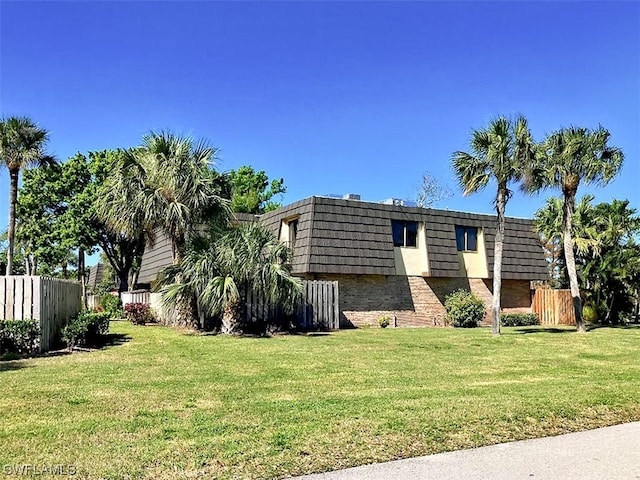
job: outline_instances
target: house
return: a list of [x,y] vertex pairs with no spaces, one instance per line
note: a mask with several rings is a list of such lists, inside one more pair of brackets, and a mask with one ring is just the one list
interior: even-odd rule
[[[259,220],[293,248],[292,272],[301,278],[313,280],[338,280],[342,328],[375,323],[381,315],[395,316],[398,326],[422,326],[442,324],[444,317],[444,298],[453,291],[462,288],[470,290],[483,299],[488,308],[487,321],[490,317],[495,229],[495,216],[406,206],[399,202],[376,203],[360,201],[359,197],[352,195],[346,198],[310,197],[261,216]],[[542,249],[530,219],[506,218],[502,274],[502,312],[531,312],[531,281],[548,279],[548,272]],[[171,263],[170,248],[161,244],[159,237],[154,248],[144,255],[139,282],[151,282],[160,267]]]
[[[107,265],[100,262],[95,265],[89,268],[89,273],[87,283],[87,289],[91,291],[95,291],[98,286],[105,280],[105,273],[107,273]],[[115,279],[113,282],[115,286]]]

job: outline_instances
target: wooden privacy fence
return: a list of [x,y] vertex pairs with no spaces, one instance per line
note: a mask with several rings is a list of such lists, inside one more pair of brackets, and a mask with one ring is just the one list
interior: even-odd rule
[[139,303],[150,304],[150,291],[135,291],[133,292],[125,292],[121,293],[121,299],[123,306],[130,303]]
[[299,327],[305,330],[328,329],[339,329],[340,322],[339,291],[338,281],[303,281],[303,298],[297,312],[297,322]]
[[0,318],[11,320],[33,319],[39,320],[41,333],[40,344],[40,351],[46,351],[51,348],[56,337],[65,324],[82,309],[82,287],[80,283],[73,281],[37,276],[1,276],[0,281]]
[[[340,312],[339,307],[339,290],[337,281],[315,281],[306,280],[302,281],[303,287],[302,298],[295,313],[297,327],[303,330],[339,329]],[[283,316],[283,312],[275,306],[266,302],[252,291],[248,289],[241,293],[245,301],[245,308],[243,308],[243,322],[248,323],[271,322],[277,320]]]
[[[340,316],[338,281],[302,281],[303,289],[301,302],[295,312],[295,319],[297,327],[304,330],[338,329]],[[278,322],[284,318],[284,314],[277,306],[270,304],[247,288],[241,295],[245,301],[242,310],[242,321],[249,324]],[[141,303],[150,303],[159,323],[172,325],[174,313],[165,307],[162,303],[160,293],[147,293],[148,297],[140,297],[136,301],[146,298],[149,299]],[[202,316],[201,321],[210,322]],[[123,296],[123,304],[126,303]]]
[[[150,304],[151,302],[150,291],[135,291],[133,292],[123,292],[120,296],[123,306],[129,303],[141,303]],[[103,296],[99,295],[88,295],[87,298],[87,309],[94,309],[100,305],[100,301]],[[111,295],[108,293],[104,295]]]
[[532,311],[538,314],[541,325],[575,325],[576,323],[573,301],[570,290],[562,289],[553,289],[537,288],[534,293],[532,304]]

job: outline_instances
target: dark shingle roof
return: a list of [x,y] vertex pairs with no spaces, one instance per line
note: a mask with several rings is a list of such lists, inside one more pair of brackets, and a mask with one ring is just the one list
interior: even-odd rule
[[105,273],[107,266],[100,262],[95,265],[89,268],[89,277],[87,281],[87,287],[90,289],[94,289],[103,281]]
[[[495,216],[453,211],[389,205],[376,203],[321,197],[310,197],[261,216],[259,220],[279,236],[282,221],[296,217],[298,221],[296,244],[292,264],[294,274],[311,274],[318,273],[396,275],[391,220],[423,221],[426,227],[429,274],[434,277],[459,277],[459,263],[455,237],[455,226],[474,226],[483,228],[489,275],[492,277],[495,233]],[[502,275],[503,279],[543,280],[548,278],[546,262],[531,220],[511,218],[506,219]],[[140,284],[152,282],[161,268],[171,263],[171,248],[169,239],[158,231],[154,248],[148,248],[143,259],[139,280]],[[239,222],[256,220],[256,216],[241,216]]]
[[[146,246],[142,261],[138,279],[138,283],[145,284],[153,282],[156,278],[159,271],[163,268],[172,264],[173,259],[171,247],[171,240],[161,228],[156,228],[154,231],[152,244]],[[234,213],[231,223],[235,225],[252,222],[257,220],[259,216],[253,214],[243,213]]]
[[155,280],[160,270],[165,267],[171,265],[173,260],[171,244],[171,240],[163,230],[156,228],[154,231],[154,239],[152,245],[147,245],[142,260],[140,270],[138,277],[138,283],[144,284],[149,283]]
[[[495,216],[415,207],[406,207],[367,202],[321,197],[313,197],[264,215],[261,220],[277,233],[282,219],[304,212],[300,219],[294,259],[294,273],[330,273],[396,275],[391,227],[391,220],[423,221],[426,226],[428,257],[431,277],[455,277],[459,275],[459,263],[455,237],[455,226],[474,226],[483,228],[489,273],[492,277],[493,266],[495,231]],[[548,275],[546,263],[531,220],[506,218],[502,275],[504,279],[546,279]]]

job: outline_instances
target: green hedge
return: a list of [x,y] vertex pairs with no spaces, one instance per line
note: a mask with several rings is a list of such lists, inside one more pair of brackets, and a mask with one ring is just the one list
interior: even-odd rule
[[85,311],[80,313],[69,322],[62,330],[62,338],[69,348],[76,346],[91,346],[100,345],[109,328],[110,314],[107,312],[93,312]]
[[513,313],[509,314],[501,314],[501,324],[506,327],[521,326],[526,326],[539,325],[540,323],[539,316],[535,313]]
[[0,320],[0,355],[9,352],[19,354],[30,354],[35,353],[39,350],[40,344],[40,328],[38,320],[26,319],[24,320]]

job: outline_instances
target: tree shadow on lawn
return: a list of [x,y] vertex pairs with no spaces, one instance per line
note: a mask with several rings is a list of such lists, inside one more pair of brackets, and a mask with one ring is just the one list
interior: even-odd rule
[[[522,327],[514,329],[514,333],[521,334],[546,333],[577,333],[576,327],[568,325],[564,327]],[[622,329],[627,330],[640,329],[640,325],[636,324],[627,325],[621,324],[618,325],[598,324],[587,325],[587,332],[600,329]]]
[[7,371],[17,370],[30,367],[31,366],[22,361],[25,360],[21,358],[16,360],[0,360],[0,373]]
[[549,333],[559,334],[566,333],[575,333],[577,329],[573,328],[546,327],[524,327],[520,328],[513,329],[514,333],[521,334]]
[[100,345],[97,346],[97,349],[101,350],[117,346],[121,346],[131,340],[131,338],[129,335],[118,333],[107,333],[104,337]]
[[310,332],[298,331],[283,331],[279,332],[265,333],[261,334],[249,333],[234,335],[236,338],[257,339],[270,339],[286,337],[299,337],[314,338],[331,336],[331,332],[315,331]]
[[636,330],[640,329],[640,324],[595,324],[593,325],[589,325],[587,328],[588,331],[602,329],[611,329]]

